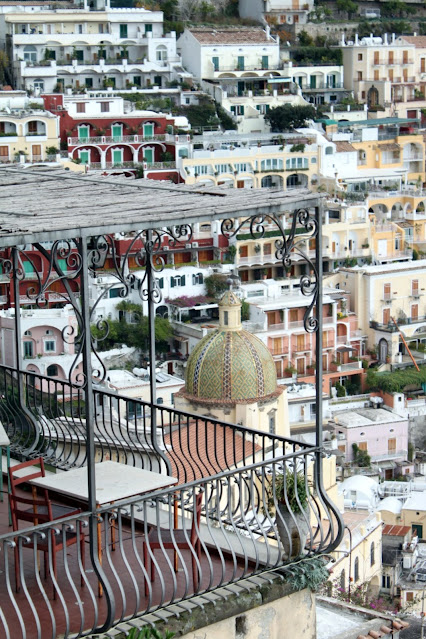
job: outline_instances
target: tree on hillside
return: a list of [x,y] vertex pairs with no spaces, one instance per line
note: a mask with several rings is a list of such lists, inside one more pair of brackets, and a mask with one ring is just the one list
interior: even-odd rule
[[294,128],[305,127],[307,119],[313,119],[316,115],[316,108],[310,105],[302,106],[293,106],[290,104],[285,104],[272,109],[265,115],[265,119],[269,122],[273,132],[281,132],[287,130],[293,130]]
[[349,19],[352,15],[353,15],[357,13],[358,9],[358,7],[357,3],[352,0],[337,0],[336,5],[338,11],[343,13],[346,12]]

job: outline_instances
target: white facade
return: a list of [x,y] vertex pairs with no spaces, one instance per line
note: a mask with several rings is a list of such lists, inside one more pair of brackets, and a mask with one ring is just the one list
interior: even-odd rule
[[305,24],[307,21],[308,13],[313,10],[314,4],[313,0],[276,0],[239,0],[239,13],[241,18],[251,18],[262,21],[267,17],[272,18],[279,24]]
[[233,77],[243,77],[249,71],[253,72],[252,76],[263,77],[269,77],[272,70],[278,70],[280,65],[279,39],[270,35],[269,28],[265,30],[257,28],[241,28],[222,30],[199,28],[185,30],[178,40],[178,49],[182,56],[183,65],[199,80],[204,79],[217,79]]
[[9,56],[12,61],[17,85],[22,88],[51,92],[59,82],[64,87],[79,88],[83,87],[96,89],[111,85],[117,88],[155,86],[163,86],[166,82],[179,77],[181,60],[176,53],[176,33],[163,34],[163,12],[141,9],[108,9],[100,11],[68,10],[42,11],[30,16],[23,11],[5,15]]

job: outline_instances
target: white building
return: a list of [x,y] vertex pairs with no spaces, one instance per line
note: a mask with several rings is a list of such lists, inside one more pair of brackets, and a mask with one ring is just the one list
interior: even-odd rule
[[239,0],[239,13],[241,18],[252,18],[263,22],[266,18],[273,19],[276,24],[305,24],[307,21],[308,13],[312,11],[314,6],[313,0],[278,0]]
[[180,78],[181,62],[176,53],[176,36],[175,32],[165,35],[163,31],[163,12],[143,9],[112,9],[107,6],[96,11],[55,9],[51,11],[41,11],[30,15],[24,11],[5,14],[6,40],[9,57],[12,62],[16,87],[51,92],[59,85],[75,89],[111,87],[122,88],[153,86],[163,86],[168,81]]

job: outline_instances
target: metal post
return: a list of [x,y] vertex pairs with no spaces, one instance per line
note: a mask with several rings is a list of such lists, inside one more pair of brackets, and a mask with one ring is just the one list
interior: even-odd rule
[[88,487],[88,507],[90,511],[89,528],[90,551],[91,561],[105,595],[107,606],[107,612],[104,625],[98,632],[110,628],[113,622],[115,609],[115,602],[112,589],[102,569],[99,557],[98,519],[96,497],[95,456],[94,429],[94,399],[92,383],[90,318],[89,286],[88,279],[88,247],[87,238],[83,238],[76,242],[80,252],[81,266],[80,286],[81,290],[81,316],[82,324],[81,328],[83,342],[82,353],[82,360],[85,385],[84,389],[85,393],[86,448]]
[[[323,204],[321,200],[319,206],[315,207],[315,217],[317,225],[316,247],[315,249],[317,298],[316,305],[316,316],[318,323],[316,334],[316,375],[315,379],[316,393],[316,446],[321,448],[323,441],[323,360],[322,356],[323,352],[323,284],[322,280],[323,276],[322,259],[322,226]],[[322,484],[321,461],[320,453],[317,457],[316,470],[317,478]]]
[[348,602],[350,602],[351,598],[351,575],[352,555],[352,534],[351,530],[348,525],[345,525],[345,529],[348,531],[349,535],[350,544],[349,555],[349,572],[348,579],[349,577],[348,586]]
[[148,324],[149,328],[148,343],[149,357],[150,387],[151,432],[152,441],[156,441],[156,409],[154,405],[156,402],[156,360],[155,337],[155,313],[154,298],[155,284],[153,272],[152,231],[147,230],[147,236],[146,249],[147,253],[146,260],[147,280],[148,292],[147,290],[148,312]]
[[19,281],[17,274],[19,269],[18,249],[12,248],[13,286],[15,302],[14,336],[15,346],[15,363],[17,374],[17,382],[18,394],[20,406],[24,406],[24,402],[23,383],[21,371],[23,370],[22,339],[21,334],[20,298]]

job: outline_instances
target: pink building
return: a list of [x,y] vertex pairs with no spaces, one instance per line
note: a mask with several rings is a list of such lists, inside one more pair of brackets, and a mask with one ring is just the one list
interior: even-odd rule
[[386,409],[373,407],[354,410],[342,411],[334,415],[335,431],[337,437],[338,449],[345,454],[345,462],[354,462],[353,444],[356,444],[360,450],[367,452],[373,462],[380,466],[385,472],[385,478],[393,477],[393,470],[398,463],[407,459],[408,447],[408,420]]

